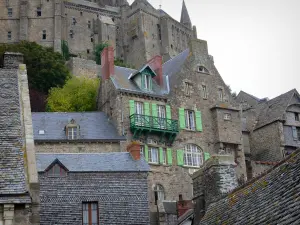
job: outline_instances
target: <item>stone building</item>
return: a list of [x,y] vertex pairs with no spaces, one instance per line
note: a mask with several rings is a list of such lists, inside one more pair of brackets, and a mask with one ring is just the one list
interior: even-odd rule
[[31,115],[27,78],[26,67],[23,63],[23,55],[18,53],[4,53],[4,68],[0,68],[0,103],[1,107],[0,114],[0,139],[1,143],[0,148],[0,224],[7,225],[39,225],[39,188],[35,157],[35,150],[33,141]]
[[60,224],[70,225],[93,224],[116,225],[149,225],[149,213],[147,179],[147,174],[149,170],[149,166],[143,158],[139,158],[140,151],[137,148],[137,152],[99,153],[38,153],[36,156],[39,175],[39,180],[41,187],[40,193],[41,203],[41,224],[45,225]]
[[148,60],[157,55],[162,55],[165,61],[181,52],[188,47],[188,41],[197,36],[196,27],[193,27],[184,1],[180,23],[174,19],[161,9],[156,9],[146,0],[136,0],[130,6],[126,0],[112,0],[114,1],[102,0],[88,1],[70,0],[66,1],[62,0],[0,0],[0,13],[1,17],[0,24],[0,43],[14,43],[24,40],[33,41],[45,46],[53,47],[57,51],[62,51],[62,45],[68,45],[70,52],[82,58],[93,58],[93,51],[96,44],[105,42],[109,42],[115,48],[115,57],[123,60],[128,63],[139,67]]
[[192,199],[192,180],[190,175],[202,166],[203,162],[209,158],[211,154],[229,154],[233,156],[237,164],[235,169],[240,182],[244,182],[246,178],[245,160],[243,147],[241,111],[235,104],[226,85],[214,65],[213,59],[208,53],[206,41],[198,40],[192,40],[187,49],[162,65],[162,56],[156,56],[150,60],[138,70],[116,66],[114,66],[113,47],[107,47],[102,53],[102,80],[99,92],[99,98],[98,102],[99,110],[105,112],[112,120],[120,135],[125,134],[128,142],[137,141],[141,143],[141,151],[151,167],[148,179],[151,216],[151,223],[155,224],[158,219],[157,212],[157,206],[161,200],[178,201],[180,196],[184,199]]

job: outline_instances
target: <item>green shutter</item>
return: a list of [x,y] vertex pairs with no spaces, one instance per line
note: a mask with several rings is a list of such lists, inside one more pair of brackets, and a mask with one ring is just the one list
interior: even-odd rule
[[186,128],[185,121],[185,112],[184,108],[179,108],[179,119],[180,127],[181,129],[185,129]]
[[197,131],[202,131],[203,130],[202,127],[202,120],[201,111],[197,111],[195,112],[196,122],[196,127]]
[[135,104],[134,100],[129,100],[130,114],[130,116],[134,114],[135,114]]
[[183,166],[184,164],[184,151],[182,150],[177,150],[177,162],[179,166]]
[[172,150],[169,148],[167,148],[167,159],[168,165],[172,165]]
[[144,147],[144,157],[147,162],[148,162],[149,159],[148,158],[149,154],[148,156],[148,147],[146,144]]
[[210,157],[210,153],[206,152],[204,154],[204,159],[205,161],[209,159]]
[[145,79],[145,75],[143,74],[141,74],[141,87],[142,89],[146,88],[144,87]]
[[157,117],[158,115],[157,108],[157,104],[153,103],[152,104],[152,116]]
[[166,105],[166,117],[167,119],[171,119],[171,110],[170,105]]
[[149,116],[150,116],[150,110],[149,103],[148,102],[144,102],[144,115]]
[[160,164],[163,164],[164,162],[164,158],[163,149],[161,146],[159,149],[159,160]]

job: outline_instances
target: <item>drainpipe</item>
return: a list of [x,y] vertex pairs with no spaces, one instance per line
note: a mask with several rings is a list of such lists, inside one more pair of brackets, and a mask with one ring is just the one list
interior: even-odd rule
[[122,136],[126,135],[125,134],[124,125],[124,119],[123,104],[123,97],[121,93],[121,127],[122,131],[120,132],[122,132]]

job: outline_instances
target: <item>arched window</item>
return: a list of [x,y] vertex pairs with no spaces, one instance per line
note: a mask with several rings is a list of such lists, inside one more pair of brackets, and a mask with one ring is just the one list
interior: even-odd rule
[[196,167],[201,167],[199,166],[203,165],[203,151],[197,145],[189,144],[185,146],[184,153],[184,165],[187,166]]
[[164,189],[162,185],[158,184],[154,187],[155,204],[156,205],[157,205],[157,201],[161,201],[164,200]]
[[197,71],[201,73],[205,73],[209,74],[209,71],[203,66],[199,66],[197,70]]

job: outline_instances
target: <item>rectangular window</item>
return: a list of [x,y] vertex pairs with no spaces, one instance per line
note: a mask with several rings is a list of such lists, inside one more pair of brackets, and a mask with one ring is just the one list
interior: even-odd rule
[[46,30],[43,30],[42,37],[43,40],[46,40]]
[[12,17],[13,13],[13,9],[11,8],[6,9],[8,10],[8,17]]
[[185,110],[185,119],[186,129],[193,130],[195,130],[195,115],[194,111],[190,110]]
[[37,7],[37,17],[41,17],[42,14],[41,7]]
[[70,38],[72,38],[74,37],[74,33],[73,30],[70,30],[70,34],[69,32]]
[[151,81],[151,75],[144,75],[143,84],[144,89],[149,90],[151,89],[151,83],[152,79]]
[[158,118],[159,116],[158,120],[158,124],[161,129],[167,128],[166,127],[166,107],[162,105],[158,105]]
[[207,99],[208,97],[207,93],[207,89],[206,85],[202,85],[202,89],[203,99]]
[[78,131],[77,133],[77,127],[71,127],[67,128],[68,130],[68,139],[71,140],[77,139],[77,135]]
[[8,31],[7,35],[7,39],[10,40],[11,40],[12,37],[11,32],[12,31]]
[[91,21],[88,21],[88,29],[91,29]]
[[94,42],[94,40],[95,39],[91,38],[91,42]]
[[72,25],[76,25],[77,21],[76,21],[75,17],[72,17]]
[[227,113],[224,113],[224,120],[231,120],[231,114]]
[[299,113],[294,113],[295,119],[295,121],[299,121]]
[[86,202],[82,203],[82,209],[83,221],[83,225],[97,225],[99,224],[98,215],[98,203],[96,202]]
[[184,91],[186,96],[190,96],[191,94],[192,85],[189,83],[185,82]]
[[136,117],[135,117],[136,119],[135,124],[138,125],[142,126],[144,121],[143,119],[144,117],[143,118],[144,112],[144,104],[141,102],[135,102],[135,111]]
[[140,155],[144,157],[144,156],[145,152],[144,154],[145,150],[144,146],[141,145],[140,148]]
[[299,142],[300,140],[300,128],[298,126],[297,128],[297,138]]
[[159,156],[158,158],[159,153],[159,149],[155,147],[149,147],[149,153],[148,151],[149,157],[148,155],[149,163],[157,163],[158,165],[159,161]]
[[218,91],[218,97],[219,101],[223,101],[223,89],[219,88]]
[[90,50],[88,48],[87,50],[87,54],[90,54]]

